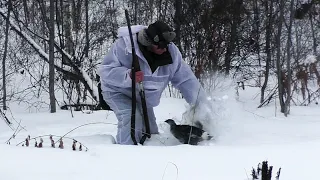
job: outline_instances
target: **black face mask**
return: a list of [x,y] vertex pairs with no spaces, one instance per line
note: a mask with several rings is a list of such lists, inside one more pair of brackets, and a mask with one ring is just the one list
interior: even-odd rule
[[158,47],[158,49],[161,49],[168,48],[168,44],[171,44],[165,41],[161,41],[156,44]]

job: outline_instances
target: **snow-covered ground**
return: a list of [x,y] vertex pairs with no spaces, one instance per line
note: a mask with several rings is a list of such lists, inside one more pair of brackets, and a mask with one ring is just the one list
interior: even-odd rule
[[[119,180],[129,179],[134,180],[187,180],[191,179],[208,180],[244,180],[251,179],[251,169],[266,159],[274,168],[274,176],[278,168],[282,168],[280,180],[300,180],[304,179],[315,180],[319,179],[317,170],[320,159],[320,114],[319,107],[315,105],[307,107],[292,107],[289,117],[285,117],[273,106],[257,109],[257,89],[248,89],[240,92],[240,97],[237,101],[232,90],[217,94],[221,98],[213,105],[217,111],[215,115],[215,139],[197,146],[183,145],[177,143],[168,132],[163,121],[169,118],[181,119],[182,114],[185,110],[185,100],[163,97],[159,106],[155,110],[162,136],[154,136],[143,146],[124,146],[110,143],[110,138],[107,134],[116,135],[116,118],[112,112],[100,111],[73,112],[73,118],[70,111],[60,111],[54,114],[44,112],[38,113],[32,113],[22,112],[18,105],[11,108],[14,120],[7,110],[8,117],[15,122],[15,126],[21,121],[21,125],[26,129],[20,131],[16,137],[10,141],[11,145],[4,143],[12,136],[13,132],[1,119],[0,124],[0,180],[7,180],[68,180],[72,179],[83,180]],[[43,137],[44,143],[44,148],[35,148],[33,139],[30,143],[30,147],[15,146],[29,136],[34,137],[53,134],[55,140],[67,133],[66,137],[71,138],[64,141],[65,149],[51,148],[48,136]],[[88,147],[88,151],[72,151],[72,137]],[[82,126],[73,131],[69,132],[78,126]]]

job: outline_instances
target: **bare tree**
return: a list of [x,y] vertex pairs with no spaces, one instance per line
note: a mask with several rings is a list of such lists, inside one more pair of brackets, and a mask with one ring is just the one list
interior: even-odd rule
[[313,51],[314,55],[317,55],[317,39],[315,33],[316,35],[314,25],[314,21],[313,17],[314,18],[313,14],[309,12],[309,17],[311,29],[313,42]]
[[263,103],[264,101],[264,94],[267,87],[268,82],[269,78],[270,65],[272,57],[271,45],[272,35],[273,25],[272,27],[273,21],[273,1],[265,0],[265,7],[267,19],[266,22],[266,34],[265,36],[266,40],[266,44],[265,49],[267,56],[266,60],[266,64],[264,76],[265,77],[264,82],[261,88],[261,94],[260,103]]
[[49,33],[49,88],[50,106],[50,111],[51,113],[55,113],[56,111],[56,107],[55,90],[54,86],[55,82],[55,75],[54,60],[55,62],[54,55],[54,47],[55,29],[54,27],[55,23],[55,13],[54,0],[50,0],[50,14]]
[[85,57],[88,58],[89,56],[89,47],[90,43],[89,34],[89,5],[88,1],[90,0],[85,0],[85,38],[86,36],[85,40],[86,38],[85,53]]
[[225,56],[225,71],[228,75],[231,69],[231,62],[232,56],[234,52],[236,49],[236,44],[238,40],[238,34],[237,27],[239,26],[240,22],[240,7],[242,6],[243,0],[236,0],[232,3],[231,8],[232,20],[230,21],[231,25],[230,35],[228,43],[227,50]]
[[285,86],[286,93],[285,110],[284,115],[287,116],[290,112],[291,91],[291,53],[292,42],[291,38],[292,34],[292,27],[294,14],[293,11],[294,4],[294,0],[291,0],[290,7],[290,16],[288,29],[287,42],[286,50],[287,52],[287,71],[288,75],[286,79],[286,83],[283,83],[283,86]]
[[6,88],[6,60],[8,48],[8,38],[9,34],[10,20],[10,14],[12,9],[12,5],[11,0],[8,0],[8,11],[6,20],[5,35],[4,53],[2,63],[2,71],[3,87],[2,85],[3,93],[3,100],[2,98],[3,105],[3,109],[6,110],[7,110],[6,101],[6,95],[7,97]]
[[[97,88],[96,86],[92,86],[91,79],[88,79],[88,74],[77,66],[76,65],[73,61],[72,62],[73,57],[65,51],[63,50],[55,43],[55,46],[58,50],[70,63],[70,67],[66,66],[62,67],[57,64],[59,63],[55,63],[55,67],[57,70],[75,78],[82,82],[88,90],[94,99],[96,100],[97,96],[98,96],[97,92]],[[22,38],[28,43],[29,43],[34,50],[42,57],[45,62],[49,63],[49,55],[45,53],[45,51],[39,47],[39,45],[27,34],[21,30],[18,26],[11,22],[10,21],[11,28]],[[5,18],[7,17],[4,13],[0,11],[0,15],[4,17]],[[71,70],[71,66],[73,69]]]
[[281,64],[281,39],[283,22],[284,6],[284,0],[280,0],[279,3],[279,9],[280,13],[278,23],[278,27],[276,38],[277,53],[276,64],[277,69],[278,85],[278,90],[280,106],[281,110],[280,110],[283,114],[285,111],[284,94],[283,81],[283,77],[284,75]]
[[182,54],[184,54],[181,47],[181,25],[182,21],[181,23],[182,15],[182,0],[175,0],[175,11],[174,20],[176,36],[175,40],[178,47]]
[[[252,40],[253,40],[251,44],[253,45],[253,51],[257,53],[258,59],[258,64],[261,69],[261,64],[260,47],[259,43],[260,41],[260,19],[259,15],[260,11],[260,8],[258,4],[258,0],[254,0],[253,5],[254,20],[253,27],[253,33]],[[262,76],[259,72],[258,79],[258,85],[260,88],[261,84],[261,76]],[[264,99],[263,97],[262,99]]]

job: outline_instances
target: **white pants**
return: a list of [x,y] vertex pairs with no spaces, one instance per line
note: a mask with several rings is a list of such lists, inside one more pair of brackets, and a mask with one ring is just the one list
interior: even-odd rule
[[[116,137],[117,143],[120,144],[132,145],[134,144],[131,137],[131,119],[132,99],[124,94],[115,92],[102,92],[104,99],[114,112],[118,120],[118,129]],[[145,131],[145,126],[143,118],[143,113],[141,104],[137,102],[136,109],[135,129],[135,133],[136,141],[139,143],[142,136]],[[156,119],[153,108],[147,108],[148,116],[149,117],[150,131],[151,134],[158,134],[158,127],[156,123]]]

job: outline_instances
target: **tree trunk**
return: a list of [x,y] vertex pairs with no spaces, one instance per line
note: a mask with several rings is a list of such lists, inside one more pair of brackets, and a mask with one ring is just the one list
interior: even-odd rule
[[295,36],[295,45],[296,43],[295,50],[296,51],[295,62],[294,62],[297,66],[299,63],[299,61],[301,57],[301,46],[302,48],[301,44],[302,40],[301,42],[301,34],[298,33],[301,31],[298,31],[298,28],[301,28],[299,24],[295,21],[294,20],[295,29],[294,27],[295,33],[294,32]]
[[113,37],[113,42],[118,38],[117,35],[117,31],[118,27],[116,11],[117,7],[115,7],[115,0],[110,0],[110,7],[112,10],[112,12],[110,16],[110,20],[112,23],[112,28],[111,26]]
[[284,7],[284,0],[280,0],[280,12],[278,24],[278,30],[276,38],[277,54],[276,62],[278,81],[278,90],[280,106],[280,110],[283,114],[285,111],[284,92],[282,91],[284,90],[283,83],[283,73],[281,65],[281,40],[282,30]]
[[267,56],[266,63],[265,76],[264,82],[261,88],[261,94],[260,103],[263,103],[264,101],[264,97],[265,89],[266,89],[269,77],[270,65],[272,56],[271,47],[271,39],[273,27],[272,28],[273,19],[272,21],[272,16],[273,2],[268,0],[266,0],[265,3],[265,7],[267,15],[266,30],[266,52]]
[[29,13],[28,15],[29,11],[28,8],[28,4],[27,0],[23,0],[24,13],[25,17],[25,23],[26,27],[28,27],[29,21]]
[[152,21],[153,23],[154,11],[154,0],[149,0],[149,3],[150,11],[147,17],[151,23]]
[[85,0],[85,24],[86,30],[85,28],[86,38],[86,42],[85,57],[89,58],[87,57],[89,57],[88,52],[89,54],[89,14],[88,1],[90,0]]
[[293,14],[294,0],[291,0],[290,9],[290,20],[288,30],[287,48],[287,70],[288,74],[287,78],[286,89],[287,90],[286,95],[285,110],[284,115],[286,116],[290,113],[290,109],[291,93],[291,48],[292,44],[291,39],[292,32]]
[[[260,13],[258,4],[258,0],[254,0],[254,5],[253,9],[254,13],[254,25],[253,23],[254,34],[252,38],[254,38],[254,42],[253,47],[255,53],[257,53],[258,59],[258,64],[260,69],[262,69],[261,65],[260,48],[260,16],[259,18]],[[261,81],[262,77],[259,73],[258,82],[258,86],[261,87]]]
[[237,38],[238,35],[237,28],[239,24],[240,18],[240,8],[243,2],[241,1],[243,0],[236,0],[234,4],[232,4],[232,16],[231,29],[230,36],[226,53],[225,58],[225,72],[228,76],[229,75],[231,68],[231,59],[234,52],[236,48]]
[[309,17],[311,28],[312,35],[313,41],[313,51],[314,55],[317,55],[317,43],[315,33],[313,18],[311,13],[309,11]]
[[175,41],[182,55],[184,56],[183,51],[182,53],[181,40],[181,26],[182,10],[182,0],[175,0],[175,13],[174,17],[175,27],[176,36]]
[[167,15],[168,3],[169,0],[165,0],[165,6],[163,12],[165,13],[159,18],[162,20],[164,20]]
[[[64,4],[63,0],[58,0],[60,1],[56,1],[56,20],[58,36],[59,42],[61,49],[65,49],[65,38],[63,34],[64,30]],[[62,63],[63,65],[66,61],[64,56],[62,56]],[[64,86],[63,79],[62,81],[62,86]]]
[[[69,1],[65,2],[64,2],[63,6],[64,22],[63,26],[64,28],[64,33],[66,40],[65,44],[66,50],[69,54],[73,55],[74,53],[73,46],[73,42],[71,22],[70,2]],[[69,62],[63,62],[67,65],[69,65]]]
[[78,33],[79,29],[80,31],[81,26],[81,22],[82,6],[82,0],[72,0],[71,5],[72,3],[72,12],[71,10],[72,16],[71,14],[72,20],[73,30]]
[[133,20],[134,24],[137,24],[138,22],[138,5],[139,1],[138,0],[134,0],[134,19],[133,17],[134,22]]
[[12,9],[12,7],[11,0],[9,0],[8,3],[8,12],[6,20],[5,36],[4,53],[2,63],[2,74],[3,84],[2,88],[3,92],[3,109],[6,110],[7,110],[6,101],[6,95],[7,97],[6,88],[6,60],[8,48],[8,38],[9,34],[10,20],[10,13]]
[[50,112],[55,114],[56,110],[55,91],[54,85],[55,81],[54,62],[54,44],[55,32],[54,34],[55,15],[54,0],[50,0],[50,12],[49,31],[49,87],[50,105]]
[[[48,35],[47,32],[47,27],[48,29],[50,25],[48,24],[50,23],[48,18],[47,17],[47,10],[48,8],[46,6],[46,2],[42,1],[38,1],[40,10],[42,15],[41,17],[42,19],[41,24],[41,28],[42,34],[43,36],[47,36]],[[42,40],[42,41],[44,48],[45,52],[47,52],[47,43],[45,39]]]
[[157,19],[160,19],[162,12],[161,13],[162,9],[162,0],[158,0],[158,2],[157,0],[158,4],[157,7],[158,5]]

